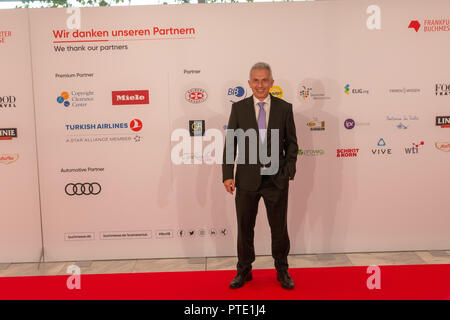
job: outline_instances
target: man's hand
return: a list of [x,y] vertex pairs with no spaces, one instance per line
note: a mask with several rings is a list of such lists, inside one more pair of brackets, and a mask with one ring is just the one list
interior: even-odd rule
[[228,179],[224,181],[224,185],[226,189],[226,191],[230,193],[232,196],[235,189],[235,184],[233,179]]

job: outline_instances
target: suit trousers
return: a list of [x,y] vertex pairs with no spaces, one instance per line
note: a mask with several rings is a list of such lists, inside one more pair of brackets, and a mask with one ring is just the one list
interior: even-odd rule
[[248,191],[237,187],[235,199],[238,229],[237,249],[238,255],[237,272],[243,274],[245,274],[252,270],[251,264],[255,261],[254,238],[254,230],[258,208],[259,201],[262,196],[267,212],[267,216],[271,232],[272,255],[274,259],[275,268],[279,271],[283,271],[288,269],[288,263],[287,258],[290,248],[290,242],[288,234],[287,223],[288,185],[283,189],[277,188],[268,175],[263,175],[261,184],[257,191]]

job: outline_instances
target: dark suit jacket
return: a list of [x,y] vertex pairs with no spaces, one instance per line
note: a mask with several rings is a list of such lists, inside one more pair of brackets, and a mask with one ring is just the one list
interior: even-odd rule
[[[296,172],[296,164],[298,148],[295,125],[293,115],[292,104],[271,95],[271,104],[268,124],[266,138],[268,153],[270,157],[271,143],[271,135],[270,129],[279,129],[279,148],[278,152],[279,166],[279,170],[270,177],[279,189],[284,189],[294,177]],[[228,124],[227,129],[241,129],[245,131],[249,129],[254,129],[258,134],[258,125],[255,112],[253,96],[233,104]],[[249,148],[248,141],[245,142],[245,158],[246,160],[244,164],[237,164],[235,183],[236,187],[251,191],[256,191],[259,187],[261,183],[261,163],[258,155],[258,162],[254,164],[249,163]],[[234,163],[226,164],[227,143],[225,143],[222,168],[223,180],[234,179]],[[234,160],[236,157],[236,151],[237,139],[234,139]],[[243,151],[239,149],[239,154]]]

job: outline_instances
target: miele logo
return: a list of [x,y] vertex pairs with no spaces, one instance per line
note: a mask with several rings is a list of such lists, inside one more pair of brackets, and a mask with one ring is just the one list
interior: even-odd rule
[[129,91],[112,91],[112,105],[128,105],[145,104],[149,104],[149,91],[147,90],[133,90]]

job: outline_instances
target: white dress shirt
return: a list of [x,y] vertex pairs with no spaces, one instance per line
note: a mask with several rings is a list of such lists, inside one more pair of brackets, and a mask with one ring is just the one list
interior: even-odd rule
[[[270,94],[262,101],[265,102],[263,109],[264,108],[266,115],[266,129],[268,128],[268,124],[270,112],[270,100],[271,102]],[[258,122],[260,108],[258,104],[260,101],[254,96],[253,97],[257,124]]]

